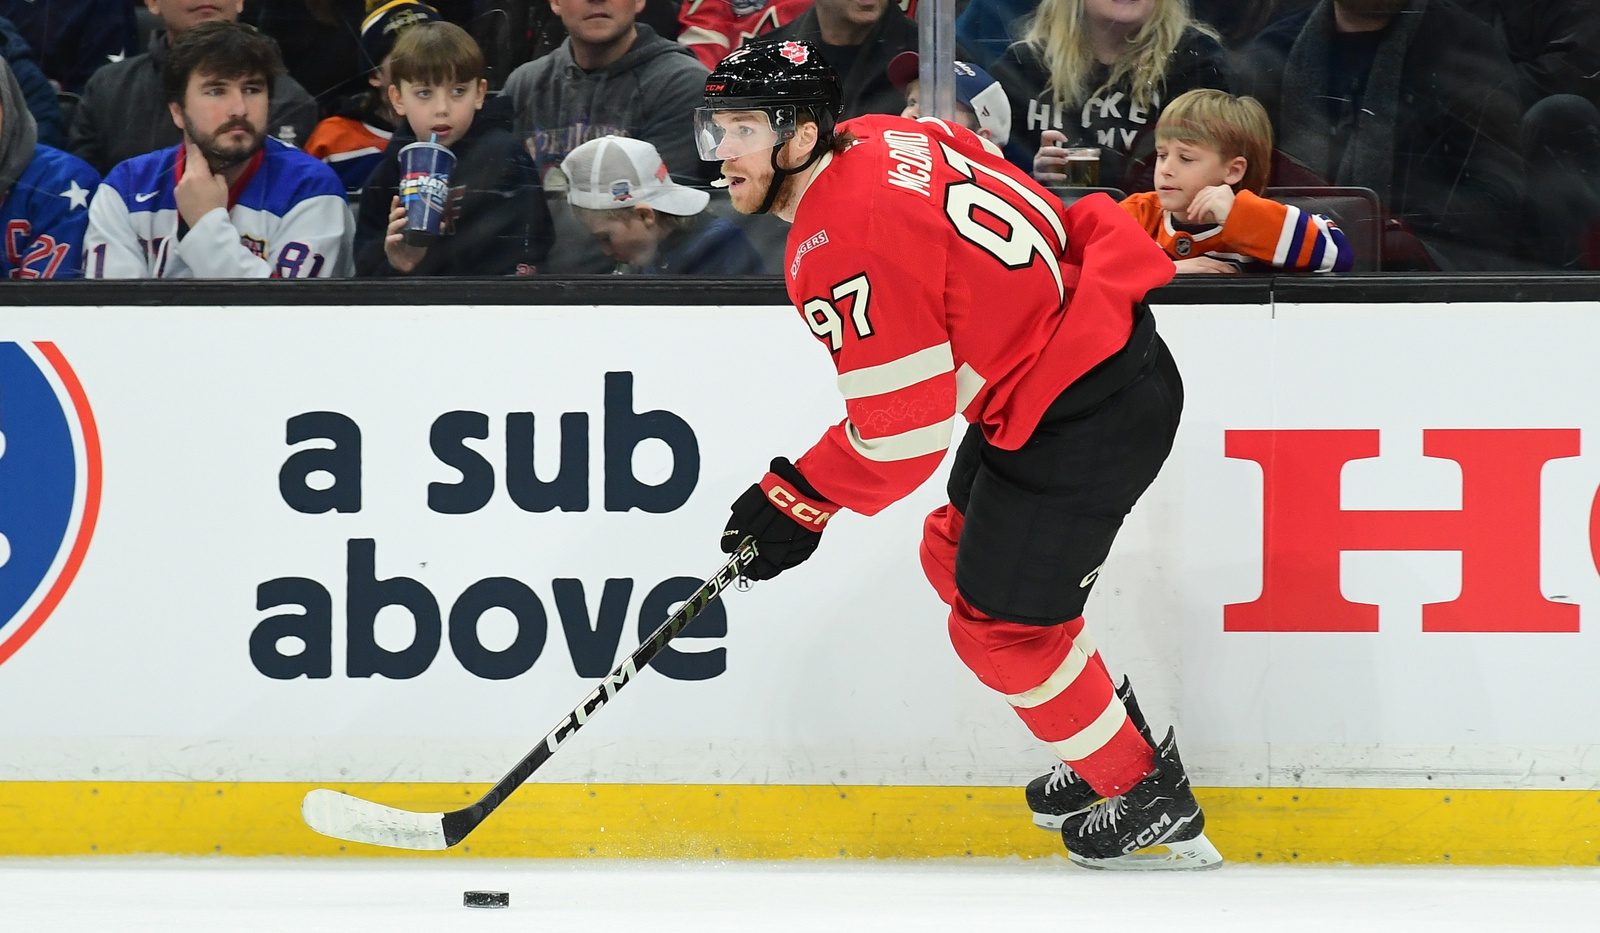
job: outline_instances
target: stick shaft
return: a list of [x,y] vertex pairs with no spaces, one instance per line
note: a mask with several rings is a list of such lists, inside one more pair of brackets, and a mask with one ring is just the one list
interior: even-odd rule
[[757,554],[754,540],[746,538],[727,563],[708,579],[654,632],[549,732],[545,738],[511,768],[483,797],[468,807],[444,814],[443,827],[447,846],[453,846],[468,835],[553,755],[558,748],[637,676],[639,671],[730,585],[741,576]]

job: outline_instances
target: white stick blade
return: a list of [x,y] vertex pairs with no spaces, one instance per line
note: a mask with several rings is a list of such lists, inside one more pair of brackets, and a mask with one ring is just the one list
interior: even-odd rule
[[394,848],[437,851],[447,848],[442,822],[444,813],[420,813],[394,808],[332,790],[316,789],[307,793],[302,805],[302,817],[309,827],[324,835],[344,840]]

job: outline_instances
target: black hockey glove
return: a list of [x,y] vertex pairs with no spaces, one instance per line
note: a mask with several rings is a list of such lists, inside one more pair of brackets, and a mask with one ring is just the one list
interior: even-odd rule
[[817,549],[823,529],[837,507],[823,499],[810,485],[788,459],[780,457],[771,461],[770,472],[744,492],[731,506],[732,514],[720,541],[721,551],[732,554],[745,537],[755,538],[758,554],[745,573],[752,581],[769,579],[805,561]]

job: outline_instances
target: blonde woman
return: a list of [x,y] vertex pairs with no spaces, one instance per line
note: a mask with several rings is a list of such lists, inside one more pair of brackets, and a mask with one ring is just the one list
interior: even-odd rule
[[1013,103],[1012,137],[1032,161],[1034,177],[1046,184],[1066,184],[1066,148],[1090,147],[1099,149],[1098,184],[1130,191],[1152,190],[1154,127],[1164,103],[1196,87],[1228,89],[1223,50],[1210,27],[1193,20],[1187,0],[1042,0],[1032,16],[1019,23],[1019,37],[992,70]]

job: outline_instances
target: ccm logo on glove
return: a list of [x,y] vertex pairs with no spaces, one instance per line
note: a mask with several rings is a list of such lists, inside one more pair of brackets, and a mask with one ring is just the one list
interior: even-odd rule
[[818,500],[809,500],[783,485],[783,480],[775,474],[769,472],[763,479],[761,484],[769,501],[791,518],[800,524],[820,529],[832,515],[831,506]]
[[826,524],[837,508],[817,493],[789,460],[779,457],[771,462],[770,471],[758,482],[750,486],[730,507],[731,515],[720,542],[721,550],[731,554],[747,536],[755,540],[757,556],[744,572],[752,581],[769,579],[807,560],[816,549]]

